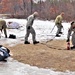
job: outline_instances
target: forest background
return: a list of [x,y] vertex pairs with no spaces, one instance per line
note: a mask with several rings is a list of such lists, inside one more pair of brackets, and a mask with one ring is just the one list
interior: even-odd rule
[[64,20],[69,21],[71,21],[75,19],[75,0],[0,0],[0,14],[6,14],[6,16],[8,16],[9,18],[9,16],[13,18],[27,18],[27,16],[28,16],[34,12],[35,11],[39,12],[40,18],[41,19],[47,20],[51,20],[55,19],[56,16],[62,12],[66,13],[65,14],[65,16]]

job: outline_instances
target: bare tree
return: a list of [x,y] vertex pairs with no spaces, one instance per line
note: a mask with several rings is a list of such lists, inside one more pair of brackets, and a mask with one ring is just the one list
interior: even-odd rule
[[33,0],[31,0],[31,15],[33,11]]

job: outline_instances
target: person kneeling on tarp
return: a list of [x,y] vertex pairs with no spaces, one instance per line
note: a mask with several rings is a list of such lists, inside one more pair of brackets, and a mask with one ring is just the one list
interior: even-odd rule
[[71,47],[71,49],[75,49],[75,22],[71,22],[71,25],[68,31],[67,40],[68,43],[70,40],[70,36],[73,30],[72,38],[72,41],[73,47]]
[[4,47],[1,45],[0,46],[0,61],[7,61],[6,58],[7,58],[10,56],[9,52],[10,54],[10,50],[8,48]]

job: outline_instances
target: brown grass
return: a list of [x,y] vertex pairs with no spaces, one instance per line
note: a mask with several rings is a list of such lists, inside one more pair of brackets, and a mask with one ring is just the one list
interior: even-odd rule
[[39,44],[35,45],[31,44],[28,45],[24,44],[19,44],[13,47],[9,47],[7,46],[11,51],[13,54],[13,56],[12,57],[17,60],[26,64],[31,64],[29,65],[37,66],[43,68],[55,68],[56,70],[63,71],[68,70],[75,71],[75,51],[73,50],[66,50],[66,41],[64,40],[56,40],[43,44]]

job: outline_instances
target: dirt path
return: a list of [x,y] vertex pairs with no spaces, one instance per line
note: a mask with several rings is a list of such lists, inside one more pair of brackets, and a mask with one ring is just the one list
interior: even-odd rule
[[35,45],[31,44],[27,45],[23,44],[19,44],[13,47],[9,47],[7,46],[11,51],[13,54],[13,56],[12,57],[17,60],[26,64],[31,64],[29,65],[37,66],[41,68],[54,68],[56,70],[63,71],[68,70],[75,71],[75,51],[73,50],[68,50],[64,49],[66,48],[66,41],[64,40],[56,40],[49,42],[45,44],[39,44]]

